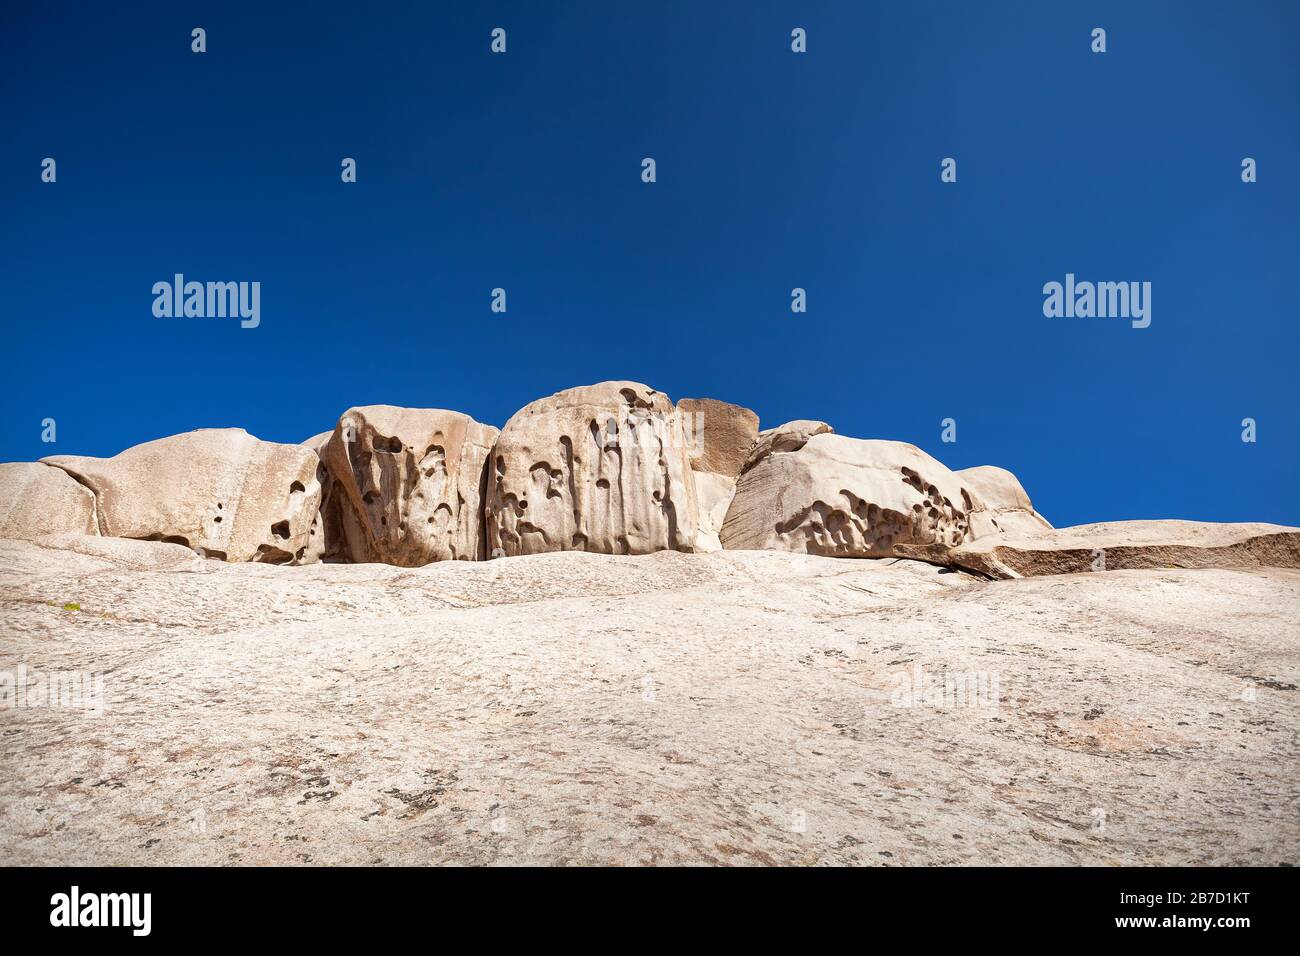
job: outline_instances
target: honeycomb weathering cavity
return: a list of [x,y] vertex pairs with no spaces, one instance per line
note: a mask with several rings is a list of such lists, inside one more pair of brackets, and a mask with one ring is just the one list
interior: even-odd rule
[[109,459],[57,455],[43,460],[65,471],[94,494],[99,534],[106,536],[175,542],[225,560],[294,563],[308,560],[307,547],[320,496],[315,456],[305,447],[261,441],[241,429],[200,429],[137,445]]
[[318,528],[327,538],[320,547],[325,560],[381,562],[401,566],[417,566],[440,560],[479,560],[484,558],[481,518],[482,492],[486,464],[497,430],[458,412],[436,409],[410,409],[391,406],[367,406],[347,410],[320,452],[329,480]]
[[667,396],[637,382],[611,382],[567,390],[534,402],[515,413],[498,437],[489,469],[485,518],[489,554],[510,556],[572,549],[611,554],[643,554],[664,550],[692,551],[698,519],[686,439],[679,416]]
[[949,469],[916,447],[902,442],[857,440],[820,431],[799,442],[771,441],[765,450],[756,451],[739,480],[720,538],[727,549],[778,549],[830,556],[877,557],[894,555],[895,544],[957,546],[971,536],[971,515],[983,511],[983,504]]

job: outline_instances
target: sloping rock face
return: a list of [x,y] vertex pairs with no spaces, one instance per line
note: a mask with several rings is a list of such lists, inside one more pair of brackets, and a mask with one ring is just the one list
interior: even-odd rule
[[94,494],[62,470],[43,463],[20,462],[16,463],[0,463],[0,538],[31,539],[45,535],[65,532],[98,535]]
[[832,434],[834,430],[828,423],[815,420],[795,420],[773,428],[760,432],[757,440],[741,471],[749,469],[775,452],[790,452],[800,450],[812,436],[823,434]]
[[698,521],[695,549],[703,553],[722,549],[720,532],[735,491],[736,480],[758,439],[759,416],[750,409],[712,399],[683,399],[676,403],[690,450],[689,457],[697,501]]
[[340,419],[331,437],[321,445],[320,457],[330,478],[318,528],[325,535],[321,555],[327,560],[374,562],[410,567],[446,560],[482,560],[485,556],[481,516],[486,462],[499,431],[456,411],[375,405],[349,409]]
[[905,555],[960,567],[998,579],[1119,570],[1188,568],[1247,569],[1265,567],[1300,568],[1300,529],[1264,523],[1220,523],[1174,520],[1136,520],[1083,525],[1053,530],[982,537],[954,549],[898,549]]
[[[323,460],[324,447],[334,435],[333,431],[321,432],[300,444],[308,448],[317,456],[316,473],[321,492],[317,513],[313,518],[309,530],[309,539],[302,563],[313,563],[329,560],[338,561],[347,559],[337,541],[332,548],[327,540],[327,515],[336,516],[337,510],[333,503],[332,491],[334,486]],[[332,531],[340,527],[340,521],[334,520],[328,522],[328,526]]]
[[690,450],[689,460],[692,470],[736,478],[740,473],[759,437],[759,416],[748,408],[713,399],[688,399],[680,399],[677,404]]
[[704,553],[722,550],[721,531],[735,494],[737,479],[709,472],[692,471],[697,502],[698,520],[695,550]]
[[1034,510],[1032,503],[1017,477],[1011,471],[995,466],[985,465],[959,470],[954,473],[964,485],[974,490],[983,501],[995,530],[1002,533],[1033,533],[1052,529],[1051,524]]
[[687,440],[679,414],[667,396],[640,383],[623,381],[569,389],[531,403],[512,416],[498,438],[490,460],[486,514],[488,552],[496,557],[573,550],[610,554],[644,554],[663,550],[694,551],[698,515]]
[[292,563],[304,561],[311,522],[317,511],[320,493],[314,454],[301,446],[263,442],[241,429],[202,429],[141,444],[108,459],[58,455],[41,460],[62,470],[95,493],[100,533],[106,536],[165,541],[203,550],[208,556],[233,561]]
[[898,544],[955,546],[971,537],[971,515],[984,511],[982,503],[947,467],[913,445],[892,441],[851,439],[829,433],[824,423],[797,422],[764,433],[739,480],[720,538],[726,549],[774,549],[844,557],[892,557]]

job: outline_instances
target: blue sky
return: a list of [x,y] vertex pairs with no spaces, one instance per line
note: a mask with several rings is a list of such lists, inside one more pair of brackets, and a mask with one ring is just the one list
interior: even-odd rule
[[[4,343],[0,460],[116,452],[138,442],[199,427],[240,425],[264,439],[295,442],[330,427],[347,406],[374,403],[458,409],[497,426],[532,398],[606,378],[644,381],[676,398],[710,396],[753,407],[767,427],[795,418],[827,419],[843,435],[912,441],[955,468],[990,463],[1012,468],[1053,523],[1166,517],[1299,523],[1300,188],[1292,165],[1300,155],[1296,3],[748,3],[393,3],[318,5],[145,3],[94,10],[69,2],[9,8],[0,37],[4,130],[0,153],[0,298]],[[155,319],[151,286],[179,271],[192,279],[261,281],[261,326],[244,330],[232,319]],[[1152,323],[1043,317],[1043,285],[1070,272],[1085,280],[1152,282]],[[342,157],[357,158],[358,183],[340,183]],[[507,54],[489,53],[490,30],[507,29]],[[808,313],[790,313],[791,288],[807,289]],[[192,27],[206,28],[208,53],[190,53]],[[489,311],[492,288],[507,289],[508,313]],[[807,29],[808,53],[791,53],[790,30]],[[942,158],[958,160],[958,182],[940,183]],[[1240,161],[1256,158],[1259,182],[1241,183]],[[1090,30],[1107,29],[1107,53],[1090,52]],[[45,156],[58,160],[56,184],[39,181]],[[644,156],[656,158],[658,182],[640,182]],[[1257,419],[1258,442],[1241,442],[1242,418]],[[57,420],[57,444],[41,443],[43,418]],[[957,420],[957,443],[941,442],[941,420]]]

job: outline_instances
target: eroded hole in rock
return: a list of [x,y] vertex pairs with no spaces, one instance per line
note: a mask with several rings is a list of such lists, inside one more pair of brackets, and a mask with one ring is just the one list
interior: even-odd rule
[[255,561],[262,563],[282,564],[287,563],[293,560],[293,555],[289,552],[271,545],[263,544],[258,547]]
[[283,520],[272,525],[270,530],[273,537],[282,540],[287,540],[290,536],[290,525],[288,520]]
[[296,480],[290,484],[290,494],[299,493],[305,493],[305,486],[300,482]]
[[384,436],[376,436],[373,443],[374,450],[389,453],[402,453],[403,447],[401,440],[395,436],[386,437]]

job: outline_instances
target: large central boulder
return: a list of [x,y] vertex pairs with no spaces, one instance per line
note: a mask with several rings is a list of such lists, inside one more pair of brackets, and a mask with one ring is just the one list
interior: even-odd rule
[[913,445],[894,441],[853,439],[833,434],[824,423],[800,421],[762,433],[739,481],[720,536],[726,549],[774,549],[843,557],[893,557],[896,544],[955,546],[972,537],[972,517],[984,518],[982,502],[947,467]]
[[320,487],[316,477],[316,456],[306,447],[261,441],[240,428],[198,430],[140,444],[109,458],[54,456],[41,460],[64,471],[95,494],[99,531],[106,536],[164,541],[182,544],[224,560],[293,563],[305,560],[311,523],[317,512]]
[[664,550],[693,551],[697,527],[697,509],[687,441],[679,414],[666,395],[636,382],[609,382],[566,390],[531,403],[512,416],[498,438],[490,462],[485,516],[490,555],[509,556],[570,550],[610,554],[644,554]]
[[410,567],[443,560],[482,560],[485,556],[481,516],[486,463],[498,431],[456,411],[374,405],[352,408],[343,414],[329,440],[313,439],[330,479],[317,531],[325,540],[319,545],[326,560],[382,563]]

